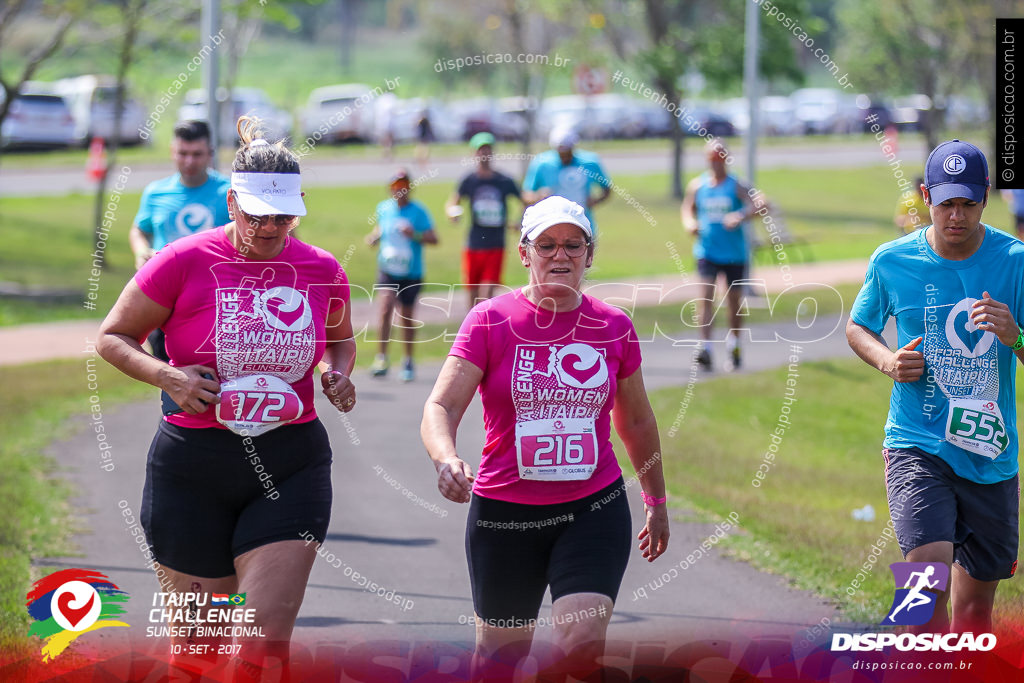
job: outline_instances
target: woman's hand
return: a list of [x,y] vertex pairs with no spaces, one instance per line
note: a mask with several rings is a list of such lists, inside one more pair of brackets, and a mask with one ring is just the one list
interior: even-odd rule
[[470,466],[460,458],[456,457],[437,464],[436,468],[438,475],[438,489],[446,498],[454,502],[461,503],[469,502],[475,477]]
[[356,396],[354,385],[349,377],[338,371],[331,370],[320,375],[324,394],[339,411],[345,413],[351,411],[355,404]]
[[187,413],[193,415],[205,412],[211,404],[219,404],[220,383],[214,368],[201,365],[193,365],[178,367],[167,365],[164,371],[164,379],[159,386]]
[[654,506],[646,506],[646,522],[644,527],[638,535],[639,545],[642,555],[648,562],[652,562],[664,553],[667,549],[669,536],[669,524],[666,505],[662,504]]

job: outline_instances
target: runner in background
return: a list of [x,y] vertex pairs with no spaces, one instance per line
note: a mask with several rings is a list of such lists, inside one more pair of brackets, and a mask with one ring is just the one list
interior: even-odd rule
[[[186,236],[230,222],[227,206],[228,178],[209,167],[213,157],[208,125],[202,121],[185,121],[176,124],[171,144],[171,156],[177,169],[177,174],[150,183],[143,191],[139,209],[129,234],[129,240],[134,256],[137,271],[159,250],[167,244]],[[152,332],[148,340],[156,358],[167,361],[163,331],[158,328]]]
[[[244,640],[240,658],[253,668],[242,667],[233,680],[257,679],[264,662],[287,662],[289,643],[317,548],[302,538],[325,539],[331,512],[331,447],[314,406],[314,368],[322,357],[330,366],[320,379],[322,390],[339,410],[346,413],[355,405],[355,390],[349,378],[355,358],[347,275],[330,253],[302,242],[289,234],[306,211],[301,192],[298,158],[282,144],[265,141],[257,118],[242,117],[237,125],[241,145],[234,160],[227,203],[234,220],[221,227],[185,237],[164,247],[135,274],[102,324],[97,349],[102,357],[128,376],[160,388],[172,399],[149,450],[141,511],[142,524],[155,559],[165,571],[173,592],[242,594],[264,636]],[[140,343],[156,326],[166,329],[169,364],[145,352]],[[205,657],[218,657],[215,637]],[[218,609],[209,603],[198,612]]]
[[900,235],[909,234],[916,230],[927,226],[930,222],[930,216],[928,207],[923,198],[923,178],[917,177],[914,181],[914,192],[901,195],[897,205],[894,221]]
[[495,139],[491,133],[482,132],[473,136],[469,142],[477,163],[477,169],[463,177],[446,204],[446,212],[452,222],[457,222],[463,213],[460,203],[464,198],[469,200],[471,223],[463,253],[463,282],[467,289],[470,308],[476,304],[478,298],[492,298],[502,282],[506,227],[517,231],[519,221],[510,224],[508,213],[508,198],[513,197],[523,202],[518,186],[513,179],[495,170],[492,165]]
[[610,199],[612,183],[605,172],[597,155],[593,153],[574,149],[580,138],[572,127],[563,126],[553,129],[549,137],[551,149],[537,155],[530,163],[523,184],[523,196],[527,204],[533,204],[551,195],[562,196],[584,207],[596,241],[599,233],[591,208]]
[[[603,652],[606,631],[630,553],[631,522],[623,478],[609,438],[613,424],[639,477],[646,515],[638,540],[643,557],[651,562],[665,552],[670,537],[657,424],[644,387],[639,340],[627,314],[579,291],[594,256],[593,234],[582,207],[562,197],[551,197],[525,210],[519,252],[522,264],[530,270],[528,286],[480,303],[469,312],[424,408],[421,436],[438,474],[438,489],[448,500],[470,504],[465,535],[476,621],[475,678],[501,676],[528,651],[544,593],[550,586],[555,644],[568,656],[567,669],[592,667]],[[477,389],[482,397],[486,438],[477,476],[455,445],[458,426]]]
[[1016,234],[1018,238],[1024,240],[1024,190],[1003,190],[1001,193],[1005,201],[1009,203],[1011,212],[1014,218]]
[[378,204],[376,211],[377,222],[365,241],[371,246],[378,246],[378,278],[375,290],[380,292],[379,351],[371,367],[371,374],[376,377],[386,376],[389,366],[387,351],[392,328],[392,320],[397,301],[403,332],[404,354],[401,376],[402,381],[409,382],[415,378],[413,351],[415,340],[414,308],[423,281],[424,265],[422,250],[423,244],[437,245],[438,240],[430,214],[422,204],[411,199],[411,179],[406,169],[401,169],[390,179],[389,188],[392,197]]
[[755,212],[747,187],[727,171],[728,150],[720,139],[714,138],[705,145],[705,157],[710,169],[692,180],[687,186],[681,208],[681,217],[684,228],[695,237],[693,251],[704,290],[701,305],[701,345],[697,360],[705,370],[712,370],[713,364],[709,343],[712,338],[715,295],[719,274],[724,277],[730,316],[726,345],[729,357],[726,369],[735,370],[741,366],[741,351],[739,345],[739,336],[741,327],[740,312],[743,288],[733,284],[745,278],[748,271],[750,249],[746,223]]
[[[865,362],[894,380],[883,448],[889,509],[897,538],[907,561],[954,564],[950,590],[939,593],[933,617],[919,632],[946,632],[950,626],[947,605],[952,600],[952,631],[991,632],[993,603],[999,581],[1013,576],[1017,565],[1019,503],[1017,414],[1015,380],[1018,359],[1024,361],[1024,334],[1018,325],[1024,318],[1024,244],[980,221],[989,196],[988,166],[982,151],[970,144],[953,139],[934,148],[926,163],[924,197],[930,208],[931,226],[880,246],[871,257],[864,285],[855,302],[846,329],[850,346]],[[889,318],[895,318],[897,335],[895,352],[880,335]]]

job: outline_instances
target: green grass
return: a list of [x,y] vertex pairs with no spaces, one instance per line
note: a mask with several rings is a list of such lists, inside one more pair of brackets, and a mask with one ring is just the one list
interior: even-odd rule
[[[864,623],[877,623],[891,603],[892,580],[887,564],[903,560],[895,541],[881,536],[888,519],[880,451],[891,381],[854,358],[834,361],[800,363],[791,420],[773,461],[764,460],[782,408],[788,370],[784,368],[742,376],[724,377],[695,385],[683,419],[677,420],[686,389],[676,388],[653,392],[651,399],[661,427],[665,472],[670,494],[723,518],[736,511],[745,534],[730,537],[726,546],[733,555],[763,569],[789,577],[793,584],[835,602],[845,618]],[[1024,610],[1024,583],[1015,579],[1000,583],[995,612],[1000,619],[1019,618]],[[870,556],[871,548],[880,538],[887,543],[871,570],[851,597],[846,590]],[[851,510],[871,504],[878,515],[870,524],[852,519]],[[762,462],[770,466],[759,488],[751,484]],[[1018,401],[1024,400],[1024,385],[1018,380]]]
[[[0,368],[0,385],[14,389],[0,393],[0,432],[5,436],[0,442],[0,500],[4,501],[4,514],[0,516],[0,648],[7,652],[7,646],[24,638],[29,623],[24,602],[31,582],[48,573],[44,558],[70,555],[76,551],[70,541],[78,523],[69,503],[72,491],[58,465],[43,452],[54,440],[65,437],[76,428],[70,417],[88,413],[91,391],[87,389],[86,355],[82,359]],[[125,376],[97,357],[94,365],[103,410],[108,412],[118,403],[152,393],[152,389]],[[98,450],[82,459],[82,467],[99,466]]]

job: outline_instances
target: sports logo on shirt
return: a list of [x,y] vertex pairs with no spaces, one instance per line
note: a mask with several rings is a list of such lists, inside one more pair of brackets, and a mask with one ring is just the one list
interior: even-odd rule
[[946,320],[945,331],[947,339],[951,348],[959,350],[965,358],[978,358],[985,355],[992,345],[995,339],[995,334],[990,331],[981,330],[971,319],[970,315],[971,307],[979,300],[972,298],[965,298],[953,306],[949,312]]
[[580,343],[575,343],[563,347],[555,353],[555,363],[554,368],[561,383],[568,386],[584,389],[591,389],[603,385],[608,379],[607,366],[603,355],[589,345]]
[[175,216],[175,229],[178,236],[187,236],[200,231],[209,229],[214,227],[214,215],[206,205],[197,203],[190,203],[183,207]]
[[254,300],[258,314],[262,316],[267,325],[275,329],[292,332],[305,329],[310,323],[312,319],[311,309],[305,297],[298,291],[290,287],[278,286],[265,291]]

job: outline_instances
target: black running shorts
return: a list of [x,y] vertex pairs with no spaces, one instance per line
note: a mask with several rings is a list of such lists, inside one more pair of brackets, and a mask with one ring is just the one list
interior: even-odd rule
[[276,541],[301,539],[306,530],[322,543],[329,523],[332,498],[331,473],[332,458],[327,432],[318,419],[301,424],[283,426],[258,437],[244,438],[226,430],[214,428],[183,428],[162,421],[149,451],[141,520],[156,561],[173,570],[209,579],[235,575],[234,559],[245,552]]
[[619,480],[598,492],[579,500],[550,505],[534,505],[506,502],[473,495],[467,523],[466,545],[475,611],[478,617],[497,626],[527,622],[537,617],[546,589],[550,586],[552,601],[574,593],[600,593],[615,601],[626,568],[631,548],[631,519],[623,479]]

